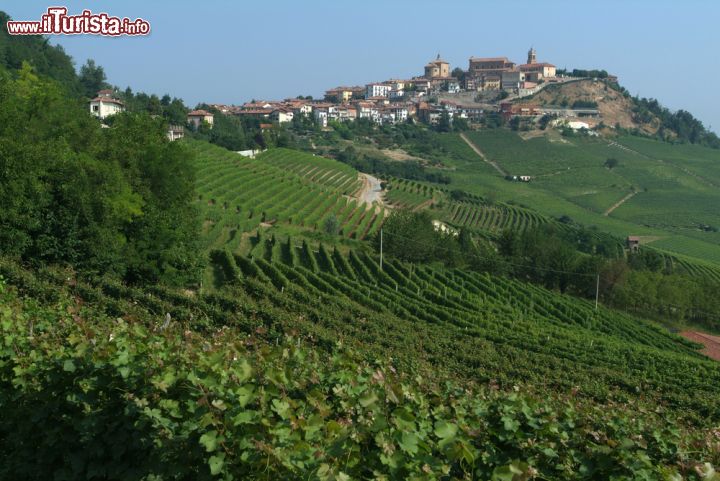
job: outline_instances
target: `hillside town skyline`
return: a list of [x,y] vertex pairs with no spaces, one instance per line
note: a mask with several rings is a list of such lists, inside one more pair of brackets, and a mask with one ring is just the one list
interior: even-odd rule
[[[395,124],[412,118],[436,126],[444,114],[450,123],[458,117],[472,122],[497,113],[506,121],[516,116],[536,118],[547,115],[569,119],[570,128],[588,129],[597,123],[578,122],[577,117],[600,118],[597,108],[542,108],[532,103],[522,104],[512,102],[535,94],[547,86],[588,78],[597,79],[616,84],[618,78],[602,70],[584,71],[559,69],[552,63],[538,60],[538,51],[531,45],[524,63],[514,62],[505,56],[485,57],[469,56],[466,70],[459,66],[454,68],[438,54],[422,67],[422,73],[407,79],[393,78],[350,86],[339,86],[326,89],[322,99],[307,96],[287,97],[283,99],[253,99],[240,105],[221,103],[204,103],[198,104],[225,114],[254,118],[263,122],[286,123],[301,115],[311,117],[322,127],[327,127],[330,121],[351,121],[364,118],[378,124]],[[212,125],[212,112],[199,108],[189,114],[187,122],[194,123],[200,118]]]
[[[531,44],[539,51],[538,61],[549,61],[559,68],[603,68],[619,76],[632,95],[661,99],[670,110],[684,109],[694,113],[710,128],[720,126],[720,118],[708,99],[703,79],[691,76],[680,82],[665,71],[667,58],[682,56],[687,62],[707,69],[709,78],[720,76],[719,65],[710,61],[702,45],[718,45],[720,32],[711,24],[720,12],[720,5],[703,3],[708,15],[699,16],[681,4],[663,2],[662,14],[650,12],[640,3],[624,3],[622,13],[596,5],[568,10],[566,2],[544,2],[541,9],[536,3],[519,0],[494,4],[458,1],[442,7],[438,4],[397,2],[391,4],[369,1],[367,8],[354,10],[351,23],[343,9],[326,2],[261,4],[214,2],[209,10],[198,9],[191,3],[175,2],[172,17],[161,4],[132,0],[107,6],[111,15],[147,18],[152,24],[151,36],[120,42],[109,39],[74,36],[50,36],[49,42],[61,45],[75,59],[77,69],[89,58],[95,59],[118,86],[161,95],[167,92],[193,106],[200,102],[238,104],[251,100],[301,95],[321,96],[326,89],[395,77],[404,78],[423,73],[417,70],[439,54],[453,65],[467,68],[467,57],[503,55],[520,64]],[[8,6],[10,16],[20,19],[35,19],[49,7],[47,3],[31,0]],[[588,21],[612,26],[613,35],[588,35]],[[88,3],[71,0],[63,3],[71,13],[79,13]],[[269,41],[274,32],[287,32],[292,41],[277,43]],[[490,20],[512,18],[514,35],[507,35],[508,22]],[[439,27],[431,29],[422,27],[431,19]],[[389,20],[405,17],[414,20],[400,23]],[[219,57],[215,52],[232,52]],[[674,32],[669,42],[667,32]]]

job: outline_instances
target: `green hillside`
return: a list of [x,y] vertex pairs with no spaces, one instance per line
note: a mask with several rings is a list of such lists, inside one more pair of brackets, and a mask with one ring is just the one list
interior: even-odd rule
[[197,176],[198,205],[203,219],[203,238],[207,248],[227,247],[233,251],[240,249],[247,234],[261,226],[293,231],[321,231],[329,216],[337,219],[340,234],[348,238],[362,239],[375,233],[385,217],[381,208],[360,203],[348,196],[362,188],[357,171],[341,163],[328,159],[285,149],[272,149],[252,159],[203,142],[189,141],[188,145],[193,153]]
[[[309,118],[267,128],[257,119],[239,120],[229,113],[171,143],[167,137],[168,122],[184,122],[186,109],[180,100],[125,91],[127,111],[100,121],[89,114],[85,97],[106,86],[103,70],[89,61],[77,76],[70,58],[39,36],[16,39],[0,35],[0,480],[294,480],[341,481],[720,480],[720,403],[720,365],[696,344],[675,333],[677,328],[720,330],[720,257],[718,247],[716,151],[623,137],[616,143],[580,136],[522,136],[506,129],[468,131],[471,146],[458,135],[411,122],[379,126],[363,120],[322,128]],[[385,181],[384,202],[369,204],[371,173]],[[644,235],[645,246],[636,254],[622,249],[627,234]],[[270,147],[253,159],[234,150],[257,146]],[[504,173],[533,176],[529,183],[506,180]],[[443,130],[457,129],[443,116]]]
[[[530,183],[508,182],[496,172],[488,171],[488,166],[478,155],[474,161],[461,161],[449,157],[446,163],[453,169],[442,171],[452,178],[452,187],[481,195],[492,193],[500,200],[529,205],[540,213],[554,217],[567,216],[587,226],[594,226],[620,237],[631,235],[647,236],[649,244],[666,251],[691,257],[704,262],[720,263],[720,212],[716,207],[720,202],[720,184],[716,181],[720,176],[720,151],[693,145],[682,146],[632,137],[622,137],[615,143],[601,138],[540,136],[526,140],[511,130],[496,129],[466,133],[472,142],[490,159],[494,161],[511,175],[529,175],[533,177]],[[604,163],[610,158],[618,160],[617,166],[609,170]],[[613,206],[627,196],[628,200],[611,210]]]
[[[32,274],[4,261],[0,269],[20,291],[0,281],[0,387],[0,477],[7,479],[47,479],[47,475],[70,479],[316,479],[325,481],[360,479],[534,479],[583,480],[606,479],[718,479],[710,462],[718,462],[711,432],[682,424],[673,413],[653,406],[635,393],[629,400],[600,403],[585,398],[584,387],[572,386],[570,375],[567,389],[548,392],[522,383],[507,391],[493,382],[486,386],[446,381],[436,372],[422,378],[423,371],[382,355],[377,362],[370,352],[387,353],[384,343],[401,344],[409,358],[426,339],[423,325],[417,336],[405,331],[405,325],[383,325],[380,319],[395,320],[344,296],[332,295],[335,303],[321,304],[322,293],[300,281],[280,292],[257,277],[244,279],[231,295],[191,297],[159,287],[140,290],[109,283],[92,286],[73,280],[69,271],[48,270]],[[680,344],[656,366],[672,360],[675,374],[715,375],[716,370],[686,353]],[[492,366],[472,359],[488,359],[487,348],[478,341],[476,351],[466,351],[462,363],[467,372]],[[305,346],[296,338],[280,339],[281,330],[312,329],[316,348]],[[363,354],[338,346],[334,324],[343,330],[355,323],[344,338],[363,347]],[[438,332],[429,332],[440,349],[463,355]],[[649,344],[674,342],[652,333],[647,348],[636,353],[644,357],[658,352]],[[321,285],[308,271],[287,267],[301,279]],[[496,354],[505,361],[519,358],[507,347]],[[351,290],[354,284],[335,274],[340,290]],[[452,324],[440,323],[428,329],[452,330]],[[614,361],[635,363],[629,352]],[[172,321],[159,315],[168,306]],[[295,315],[301,305],[309,318]],[[650,362],[638,369],[651,372]]]

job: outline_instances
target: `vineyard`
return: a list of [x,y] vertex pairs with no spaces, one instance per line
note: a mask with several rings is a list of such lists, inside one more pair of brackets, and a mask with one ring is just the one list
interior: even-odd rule
[[360,240],[375,234],[384,220],[384,210],[376,206],[369,206],[349,197],[361,187],[357,172],[348,166],[332,160],[286,149],[273,149],[251,159],[205,143],[187,142],[194,154],[198,177],[197,183],[198,203],[203,219],[203,237],[207,249],[225,247],[233,251],[240,249],[248,233],[262,226],[290,226],[313,231],[321,229],[327,219],[334,216],[338,221],[341,236]]
[[[450,270],[385,260],[382,272],[376,258],[357,250],[345,254],[321,246],[316,250],[304,243],[270,237],[257,239],[252,258],[234,255],[227,250],[213,251],[212,262],[216,278],[229,292],[209,293],[193,299],[163,288],[141,290],[114,284],[90,286],[79,284],[72,289],[85,300],[102,302],[111,315],[145,309],[157,316],[169,311],[173,318],[193,319],[197,326],[226,325],[252,332],[261,325],[269,340],[288,332],[298,332],[329,348],[339,339],[371,358],[393,359],[405,369],[418,369],[462,379],[466,382],[495,383],[507,387],[521,382],[561,390],[578,389],[584,396],[603,401],[611,399],[626,401],[637,396],[656,401],[670,410],[700,419],[717,419],[720,413],[714,400],[720,380],[720,366],[697,353],[696,346],[651,323],[604,308],[595,311],[591,303],[522,282],[459,270]],[[37,283],[7,267],[1,274],[16,283],[36,290]],[[41,296],[54,295],[54,287],[41,291]]]
[[522,230],[550,222],[551,220],[529,209],[502,203],[491,203],[478,196],[471,196],[469,201],[453,201],[446,189],[439,189],[423,183],[409,180],[392,178],[387,183],[386,199],[392,207],[419,210],[425,208],[431,209],[434,216],[443,221],[456,227],[466,227],[491,233],[497,233],[505,229],[513,229]]
[[430,206],[435,199],[442,195],[443,191],[439,189],[426,184],[415,181],[397,178],[391,178],[387,180],[385,198],[386,202],[396,208],[416,210]]
[[[448,156],[446,173],[451,179],[451,187],[482,196],[492,192],[499,202],[513,201],[530,206],[540,214],[555,218],[566,216],[585,226],[596,226],[601,230],[623,238],[628,235],[654,236],[660,238],[656,246],[668,252],[720,264],[720,216],[716,207],[720,201],[720,158],[717,150],[695,145],[676,145],[633,137],[623,137],[611,142],[601,138],[539,136],[526,139],[514,132],[502,129],[486,129],[465,133],[485,155],[513,175],[529,175],[533,179],[528,183],[508,182],[496,173],[488,172],[487,165],[477,156],[476,163]],[[632,192],[637,193],[606,216],[605,212]],[[615,159],[618,165],[609,169],[605,164],[608,159]]]
[[665,251],[657,249],[652,249],[663,258],[667,271],[672,271],[676,269],[686,272],[694,277],[705,278],[716,281],[720,281],[720,268],[716,264],[710,263],[700,262],[692,258],[687,258],[683,256],[670,254]]
[[[1,270],[11,278],[11,287],[0,278],[0,383],[5,387],[0,393],[0,476],[4,479],[171,479],[314,479],[322,481],[373,479],[397,480],[524,479],[590,480],[607,479],[717,480],[717,431],[686,426],[672,414],[648,407],[644,400],[602,404],[576,395],[578,389],[559,394],[517,385],[510,390],[445,381],[437,375],[423,379],[415,369],[401,367],[391,358],[366,363],[356,352],[331,342],[322,350],[309,348],[300,338],[277,337],[266,317],[272,307],[259,299],[265,295],[286,299],[283,305],[312,302],[322,282],[301,270],[240,261],[245,272],[254,272],[243,282],[259,303],[244,308],[246,295],[195,300],[158,288],[145,294],[110,284],[93,287],[80,284],[62,285],[67,272],[46,272],[36,276],[3,261]],[[301,276],[310,284],[303,290],[269,288],[260,268],[279,283],[285,274]],[[183,308],[175,316],[204,312],[217,317],[213,325],[202,326],[203,318],[158,316],[167,301]],[[360,297],[349,280],[341,285],[351,299]],[[682,346],[677,346],[678,370],[703,364],[683,364]],[[362,317],[354,322],[370,325],[375,319]],[[396,343],[393,330],[388,330],[388,344]],[[465,353],[477,358],[483,351]],[[408,349],[419,349],[406,339]],[[466,365],[468,371],[485,367]],[[649,342],[665,342],[659,336]]]
[[[370,321],[335,327],[342,338],[358,337],[359,346],[369,342],[393,347],[392,356],[406,357],[409,342],[420,350],[411,357],[426,359],[438,367],[442,366],[458,376],[467,376],[470,369],[473,378],[506,382],[528,382],[564,387],[581,386],[584,393],[601,399],[616,390],[656,397],[669,406],[684,407],[711,417],[720,415],[709,400],[720,378],[720,366],[698,355],[693,345],[648,322],[605,309],[595,311],[590,303],[516,281],[458,270],[444,270],[386,260],[382,272],[375,258],[352,250],[347,256],[321,247],[316,253],[307,247],[267,238],[263,258],[227,257],[220,265],[233,265],[232,274],[226,277],[230,283],[251,288],[275,305],[295,305],[295,310],[313,313],[313,318],[334,305],[339,312],[357,312],[364,306],[385,319],[374,340],[371,334],[376,327]],[[411,331],[401,334],[403,325]]]
[[[187,328],[201,333],[198,343],[216,330],[213,345],[223,346],[227,335],[249,340],[249,345],[280,342],[285,335],[301,336],[321,350],[336,352],[338,341],[366,360],[386,359],[394,371],[420,374],[430,380],[453,379],[469,388],[501,392],[520,390],[530,396],[549,397],[568,396],[576,410],[580,403],[598,407],[597,412],[623,412],[643,419],[640,426],[630,422],[627,435],[637,436],[650,425],[664,433],[655,439],[669,440],[682,424],[699,436],[701,427],[714,426],[720,417],[720,408],[716,402],[720,380],[720,365],[697,353],[697,346],[649,322],[601,307],[597,312],[591,303],[521,282],[467,271],[409,264],[385,259],[381,271],[377,257],[353,249],[346,254],[320,246],[317,250],[294,239],[257,238],[252,257],[234,255],[225,249],[211,252],[212,264],[223,290],[192,295],[160,286],[137,289],[110,281],[73,279],[71,272],[49,269],[29,273],[10,261],[0,261],[0,275],[24,295],[46,303],[61,302],[65,291],[83,305],[111,319],[147,319],[159,326],[185,319]],[[133,388],[138,392],[161,384],[163,376],[143,372],[145,362],[118,361],[109,359],[119,374],[116,385],[152,377],[154,384]],[[89,372],[82,349],[60,350],[60,360],[45,366],[66,366],[70,358],[78,373]],[[285,359],[268,374],[280,388],[287,382],[273,376],[294,368]],[[203,389],[232,406],[235,398],[223,398],[215,381]],[[123,327],[116,321],[98,324],[112,329],[119,338]],[[260,372],[265,369],[262,358],[251,364]],[[41,322],[36,327],[38,333],[52,332]],[[502,463],[528,459],[524,453]],[[172,420],[172,403],[162,408]],[[234,427],[216,427],[229,436]],[[200,429],[194,439],[202,446],[199,436],[208,431]],[[645,455],[645,448],[638,444],[636,455]],[[685,456],[673,450],[673,462]],[[581,479],[574,467],[569,479]],[[130,376],[124,367],[142,371]],[[189,352],[174,346],[169,352]],[[230,356],[234,351],[230,347],[221,351]],[[226,453],[229,463],[238,454]],[[143,347],[135,341],[134,353]],[[141,333],[136,326],[127,333]],[[182,392],[172,388],[166,395]],[[183,373],[200,372],[182,368]],[[62,382],[70,390],[74,384]]]
[[522,230],[549,222],[546,218],[530,210],[508,205],[479,205],[472,203],[454,202],[449,205],[448,219],[451,224],[461,226],[493,232],[497,232],[507,229]]

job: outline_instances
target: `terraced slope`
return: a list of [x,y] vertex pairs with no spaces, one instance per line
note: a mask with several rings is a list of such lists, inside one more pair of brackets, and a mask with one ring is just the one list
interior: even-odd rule
[[[429,323],[416,316],[406,323],[388,324],[396,319],[375,307],[366,283],[334,273],[330,278],[339,282],[334,295],[323,281],[327,271],[237,258],[243,269],[227,294],[190,296],[158,286],[134,289],[97,279],[88,285],[63,268],[29,271],[0,258],[0,330],[5,347],[0,350],[3,416],[0,422],[0,477],[4,479],[43,479],[58,473],[69,479],[96,479],[98,472],[117,473],[116,478],[211,479],[376,479],[542,479],[565,480],[632,479],[713,480],[718,460],[715,412],[707,418],[692,396],[673,398],[668,391],[658,391],[675,413],[654,404],[653,390],[671,368],[682,385],[708,393],[705,382],[717,382],[717,372],[671,345],[663,355],[664,336],[653,335],[633,351],[630,341],[613,340],[614,334],[597,336],[598,351],[580,357],[573,370],[566,371],[565,358],[577,337],[555,342],[565,324],[553,311],[547,317],[559,321],[546,334],[554,343],[536,343],[533,331],[503,343],[507,329],[500,320],[498,328],[443,320]],[[539,371],[564,376],[568,384],[550,384],[553,390],[525,383],[523,356],[533,360]],[[503,284],[476,279],[475,289],[489,289],[488,304],[504,300]],[[612,373],[625,374],[622,384],[603,398],[601,388]],[[415,275],[388,271],[389,278],[401,280],[397,295],[410,288]],[[348,260],[357,274],[372,266],[362,255],[350,256]],[[466,376],[460,383],[446,376],[445,363]],[[572,382],[594,362],[593,377],[573,386]],[[554,371],[549,357],[540,357],[552,347],[561,355]],[[292,276],[305,281],[302,286],[276,286]],[[444,294],[446,309],[459,301]],[[360,351],[348,350],[338,342],[357,345]],[[526,339],[527,351],[512,348]],[[641,385],[634,384],[643,374],[648,375]],[[478,387],[490,374],[494,380]],[[609,342],[613,352],[603,352]]]
[[331,215],[338,219],[341,235],[349,238],[362,239],[373,234],[384,221],[384,211],[380,207],[363,204],[348,196],[361,187],[357,171],[339,162],[287,149],[273,149],[252,159],[203,142],[189,141],[187,143],[196,155],[198,203],[203,219],[203,233],[207,249],[225,247],[237,251],[245,240],[244,235],[257,229],[261,224],[280,226],[285,225],[307,230],[319,230]]
[[503,384],[528,382],[563,389],[578,388],[583,394],[602,399],[641,395],[674,409],[686,409],[694,415],[720,417],[720,409],[711,399],[719,394],[720,366],[699,354],[696,346],[649,322],[601,307],[597,312],[591,303],[517,281],[471,272],[410,265],[386,259],[381,272],[376,258],[353,250],[347,256],[321,247],[317,251],[286,241],[268,239],[252,258],[236,256],[226,262],[235,265],[232,275],[225,278],[228,285],[253,292],[271,304],[299,312],[312,324],[311,331],[315,336],[333,336],[381,355],[414,363],[421,359],[437,369],[465,379],[499,382]]
[[[720,265],[720,173],[720,151],[692,145],[676,145],[634,137],[620,137],[614,141],[598,138],[547,136],[530,136],[503,129],[488,129],[465,134],[488,157],[512,175],[527,175],[533,177],[530,183],[509,182],[497,173],[488,172],[480,156],[475,162],[448,156],[443,173],[451,177],[451,187],[484,196],[491,192],[500,201],[527,205],[544,215],[556,218],[568,216],[580,224],[592,226],[622,238],[629,235],[651,236],[655,238],[650,244],[665,251]],[[617,165],[610,170],[605,163],[610,158],[617,160]]]

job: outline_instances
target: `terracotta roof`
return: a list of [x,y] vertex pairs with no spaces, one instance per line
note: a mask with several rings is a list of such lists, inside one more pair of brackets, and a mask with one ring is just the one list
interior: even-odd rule
[[242,109],[237,112],[238,115],[269,115],[272,111],[273,110],[267,109]]
[[99,91],[98,90],[97,96],[109,94],[111,95],[115,92],[111,89],[103,89]]
[[555,65],[548,63],[544,62],[542,63],[522,64],[517,67],[520,68],[525,68],[544,67],[556,67]]
[[507,57],[490,57],[486,58],[478,57],[470,57],[470,61],[480,62],[501,61],[512,63]]
[[204,110],[195,110],[190,112],[186,115],[191,116],[213,116],[213,114]]
[[118,105],[123,106],[124,105],[122,101],[113,98],[105,97],[96,97],[91,100],[91,102],[97,102],[114,103]]
[[[280,102],[272,102],[259,101],[255,102],[248,102],[243,104],[242,107],[247,108],[272,108],[272,106],[279,103]],[[268,105],[271,107],[266,107],[264,106]]]

